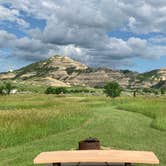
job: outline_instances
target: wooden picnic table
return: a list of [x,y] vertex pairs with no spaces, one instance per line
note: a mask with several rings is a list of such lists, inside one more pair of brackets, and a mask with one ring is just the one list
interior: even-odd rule
[[49,163],[54,165],[61,166],[61,163],[79,163],[83,162],[88,163],[94,163],[98,162],[105,163],[121,163],[125,165],[126,166],[133,164],[139,163],[146,164],[159,164],[159,161],[155,154],[153,152],[139,151],[116,150],[74,150],[72,151],[60,151],[44,152],[40,153],[34,160],[34,164],[49,164]]

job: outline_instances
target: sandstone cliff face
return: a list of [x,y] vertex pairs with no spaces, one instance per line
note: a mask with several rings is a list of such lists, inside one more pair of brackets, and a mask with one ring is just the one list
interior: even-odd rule
[[54,86],[65,86],[78,85],[94,87],[102,87],[107,83],[105,82],[114,81],[118,82],[123,88],[131,87],[129,88],[145,88],[157,86],[158,88],[160,85],[164,86],[164,82],[160,83],[162,81],[166,81],[166,69],[155,70],[148,72],[140,74],[135,72],[118,70],[114,70],[105,68],[97,68],[99,69],[90,68],[87,66],[71,59],[68,57],[64,57],[56,55],[46,60],[35,63],[14,71],[0,74],[0,80],[4,80],[9,79],[22,81],[25,83],[38,84],[42,84]]
[[138,75],[136,80],[135,83],[136,81],[136,86],[139,87],[146,87],[144,88],[152,87],[156,87],[160,88],[161,87],[157,86],[157,84],[160,85],[159,82],[166,81],[166,68],[161,69],[153,70],[152,71],[144,73]]
[[165,68],[158,70],[159,80],[162,81],[166,81],[166,68]]
[[0,80],[7,79],[11,79],[15,78],[16,74],[11,72],[7,72],[9,73],[4,73],[0,74]]
[[127,87],[129,83],[129,77],[125,77],[125,75],[119,71],[109,70],[101,69],[97,69],[99,70],[89,72],[87,71],[81,73],[77,76],[68,80],[71,84],[76,85],[82,85],[94,87],[103,87],[107,82],[111,81],[115,81],[119,82],[119,84],[123,87]]
[[62,57],[63,56],[57,56],[59,55],[55,56],[54,56],[50,58],[47,60],[49,62],[47,63],[49,68],[57,68],[57,67],[61,69],[63,69],[72,68],[72,67],[76,69],[74,70],[84,70],[88,68],[86,65],[82,64],[79,62],[75,61],[70,58],[66,56]]

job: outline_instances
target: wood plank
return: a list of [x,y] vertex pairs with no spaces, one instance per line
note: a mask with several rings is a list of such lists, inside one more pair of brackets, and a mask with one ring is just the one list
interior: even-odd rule
[[40,153],[34,160],[34,163],[37,164],[56,163],[61,163],[80,162],[103,162],[122,163],[135,163],[154,164],[159,164],[159,160],[158,159],[153,152],[139,151],[135,151],[115,150],[76,150],[74,151],[62,151],[44,152]]

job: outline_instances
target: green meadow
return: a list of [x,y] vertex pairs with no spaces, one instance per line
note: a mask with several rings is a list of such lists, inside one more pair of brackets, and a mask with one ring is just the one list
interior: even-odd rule
[[[38,94],[18,94],[20,95],[0,96],[0,166],[33,166],[33,160],[36,155],[43,151],[62,150],[67,150],[76,149],[78,145],[78,141],[88,137],[97,137],[101,142],[102,146],[109,147],[113,149],[140,150],[154,151],[160,160],[160,166],[166,166],[166,160],[166,97],[121,97],[113,99],[104,96],[80,95],[71,95],[62,96]],[[146,166],[142,164],[141,166]]]

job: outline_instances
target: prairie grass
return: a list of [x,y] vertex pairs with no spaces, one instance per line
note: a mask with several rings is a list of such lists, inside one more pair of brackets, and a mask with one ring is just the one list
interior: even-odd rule
[[[143,150],[154,151],[160,160],[160,166],[166,166],[166,151],[165,147],[166,137],[166,126],[165,122],[166,116],[166,108],[165,97],[156,98],[152,97],[147,98],[141,97],[134,98],[130,97],[121,97],[116,99],[112,99],[102,96],[89,96],[77,94],[75,95],[61,96],[38,94],[31,94],[27,95],[0,96],[0,166],[33,166],[33,160],[36,155],[43,151],[64,150],[76,149],[79,141],[90,136],[99,138],[103,146],[105,146],[117,149],[138,150]],[[140,165],[144,166],[148,165]]]
[[22,101],[22,96],[16,95],[18,96],[13,96],[5,97],[0,99],[0,149],[24,143],[35,139],[39,139],[44,137],[50,134],[55,134],[62,131],[79,126],[88,118],[89,114],[86,108],[86,106],[80,103],[76,103],[74,99],[65,99],[62,102],[61,98],[57,98],[51,95],[46,95],[42,97],[37,95],[33,96],[26,96]]

